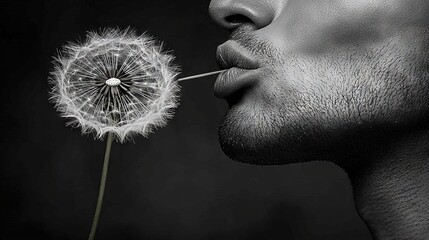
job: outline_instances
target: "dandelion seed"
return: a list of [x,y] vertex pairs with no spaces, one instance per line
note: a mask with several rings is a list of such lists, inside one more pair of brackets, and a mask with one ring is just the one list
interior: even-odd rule
[[52,100],[61,114],[69,119],[69,124],[81,127],[83,133],[95,132],[97,138],[102,138],[107,132],[113,132],[119,141],[123,142],[134,134],[140,134],[146,137],[155,129],[165,125],[167,120],[173,116],[173,110],[178,106],[178,95],[179,87],[175,78],[178,74],[178,68],[172,65],[173,56],[162,52],[162,46],[151,37],[144,35],[138,36],[131,30],[106,29],[100,32],[88,32],[86,43],[80,44],[70,44],[66,46],[55,62],[55,70],[51,75],[51,82],[54,86],[51,95]]

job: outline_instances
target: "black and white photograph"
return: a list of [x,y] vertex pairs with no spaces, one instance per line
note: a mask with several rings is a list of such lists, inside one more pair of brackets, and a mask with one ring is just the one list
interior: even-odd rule
[[2,57],[1,97],[0,240],[375,240],[429,240],[429,0],[415,0],[103,0],[20,1],[4,0],[0,2],[0,37]]

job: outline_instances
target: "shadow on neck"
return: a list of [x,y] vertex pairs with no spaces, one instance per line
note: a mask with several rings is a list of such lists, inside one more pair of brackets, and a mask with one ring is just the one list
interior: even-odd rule
[[368,226],[375,240],[396,239],[429,239],[429,131],[425,129],[415,129],[406,131],[397,131],[387,134],[374,135],[368,140],[371,146],[365,148],[355,147],[361,152],[349,151],[354,153],[354,156],[350,156],[353,160],[344,164],[337,162],[347,173],[351,179],[357,211]]

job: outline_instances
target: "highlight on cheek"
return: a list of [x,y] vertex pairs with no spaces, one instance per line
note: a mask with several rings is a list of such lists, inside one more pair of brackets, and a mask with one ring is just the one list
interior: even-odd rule
[[108,132],[114,133],[119,141],[123,142],[133,134],[140,134],[146,136],[156,128],[165,125],[167,120],[173,116],[173,110],[177,107],[179,87],[175,78],[178,74],[178,68],[172,65],[173,56],[162,52],[162,45],[146,34],[138,36],[131,30],[106,29],[99,32],[89,32],[86,41],[81,44],[72,43],[65,46],[55,61],[55,69],[51,74],[50,81],[53,85],[51,93],[51,99],[55,104],[57,109],[62,115],[70,120],[68,124],[80,126],[83,133],[95,132],[97,138],[101,138]]

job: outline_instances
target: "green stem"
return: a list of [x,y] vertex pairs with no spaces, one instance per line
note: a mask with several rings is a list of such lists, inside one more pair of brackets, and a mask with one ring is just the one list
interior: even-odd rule
[[88,240],[92,240],[94,239],[98,223],[101,210],[102,206],[105,188],[107,176],[109,161],[112,142],[113,137],[113,133],[109,132],[108,134],[105,153],[102,173],[100,185],[97,202],[96,209],[90,233],[88,239]]

